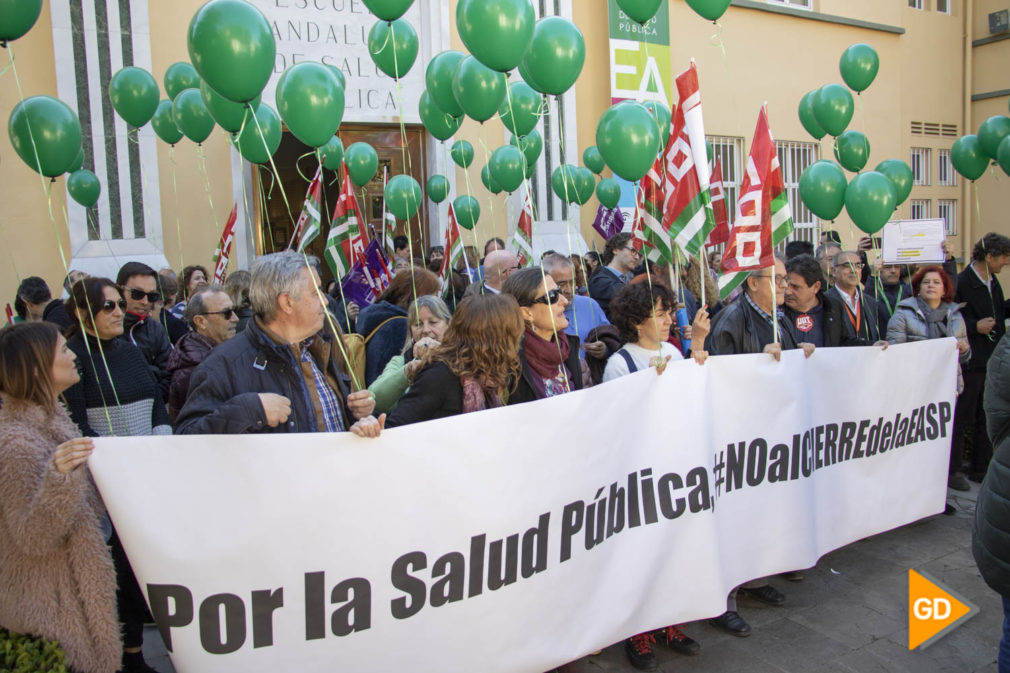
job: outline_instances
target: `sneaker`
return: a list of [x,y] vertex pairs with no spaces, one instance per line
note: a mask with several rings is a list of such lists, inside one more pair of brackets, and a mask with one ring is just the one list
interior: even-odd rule
[[652,645],[656,641],[652,633],[647,632],[633,636],[625,641],[625,651],[630,664],[637,669],[647,671],[655,670],[657,665]]
[[949,475],[948,480],[948,487],[958,491],[969,491],[971,487],[963,472],[956,472]]
[[697,655],[700,651],[700,647],[699,643],[682,632],[678,625],[671,625],[657,632],[659,639],[680,654],[689,655]]
[[756,588],[740,588],[740,593],[750,596],[767,605],[776,606],[782,605],[786,601],[786,596],[769,584]]
[[709,620],[710,624],[727,632],[732,635],[740,637],[748,637],[751,633],[751,628],[736,611],[728,611],[718,617]]

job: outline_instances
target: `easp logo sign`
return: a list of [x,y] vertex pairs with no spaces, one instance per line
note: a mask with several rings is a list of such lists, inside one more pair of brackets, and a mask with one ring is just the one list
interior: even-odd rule
[[909,620],[908,627],[908,645],[910,650],[927,648],[945,635],[977,613],[977,607],[944,587],[934,580],[910,568],[909,572],[908,599]]

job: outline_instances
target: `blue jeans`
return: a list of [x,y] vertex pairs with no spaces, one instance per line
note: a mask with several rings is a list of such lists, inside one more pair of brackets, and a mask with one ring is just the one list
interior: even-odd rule
[[1004,616],[1002,637],[999,644],[998,667],[998,673],[1010,673],[1010,599],[1003,597],[1002,599]]

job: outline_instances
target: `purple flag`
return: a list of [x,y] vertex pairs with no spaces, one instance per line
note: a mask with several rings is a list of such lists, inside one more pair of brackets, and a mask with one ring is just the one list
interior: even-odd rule
[[625,224],[623,214],[619,208],[610,209],[600,204],[596,217],[593,224],[594,229],[606,240],[623,230]]
[[341,287],[344,299],[348,302],[354,302],[363,308],[372,304],[378,296],[389,284],[392,277],[385,254],[378,239],[373,237],[365,249],[364,253],[358,256],[347,275],[341,280]]

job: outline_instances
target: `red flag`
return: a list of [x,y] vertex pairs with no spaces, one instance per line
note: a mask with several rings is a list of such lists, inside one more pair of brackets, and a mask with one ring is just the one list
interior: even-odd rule
[[7,303],[6,306],[5,311],[8,325],[14,325],[14,313],[10,303]]
[[512,242],[518,261],[519,267],[525,267],[533,260],[532,235],[533,216],[529,190],[526,190],[523,207],[519,217],[517,228],[513,236]]
[[229,216],[224,228],[218,245],[214,255],[215,268],[213,274],[213,280],[215,284],[223,284],[226,277],[227,268],[230,257],[230,252],[234,237],[234,227],[237,217],[237,204],[235,204]]
[[350,269],[356,259],[357,253],[363,253],[369,241],[364,229],[365,220],[362,216],[354,194],[352,184],[345,163],[344,165],[344,176],[339,196],[333,214],[324,255],[336,278],[342,278]]
[[722,173],[721,161],[717,158],[714,164],[711,177],[710,186],[712,207],[715,215],[716,226],[709,235],[706,245],[710,246],[727,242],[729,238],[729,222]]
[[453,206],[450,202],[448,210],[448,219],[445,238],[443,258],[439,273],[440,280],[445,284],[450,276],[454,263],[461,258],[465,258],[462,242]]
[[322,164],[320,163],[316,173],[307,190],[305,201],[288,248],[294,247],[299,252],[304,251],[309,244],[321,231],[320,203],[322,187],[321,178]]

